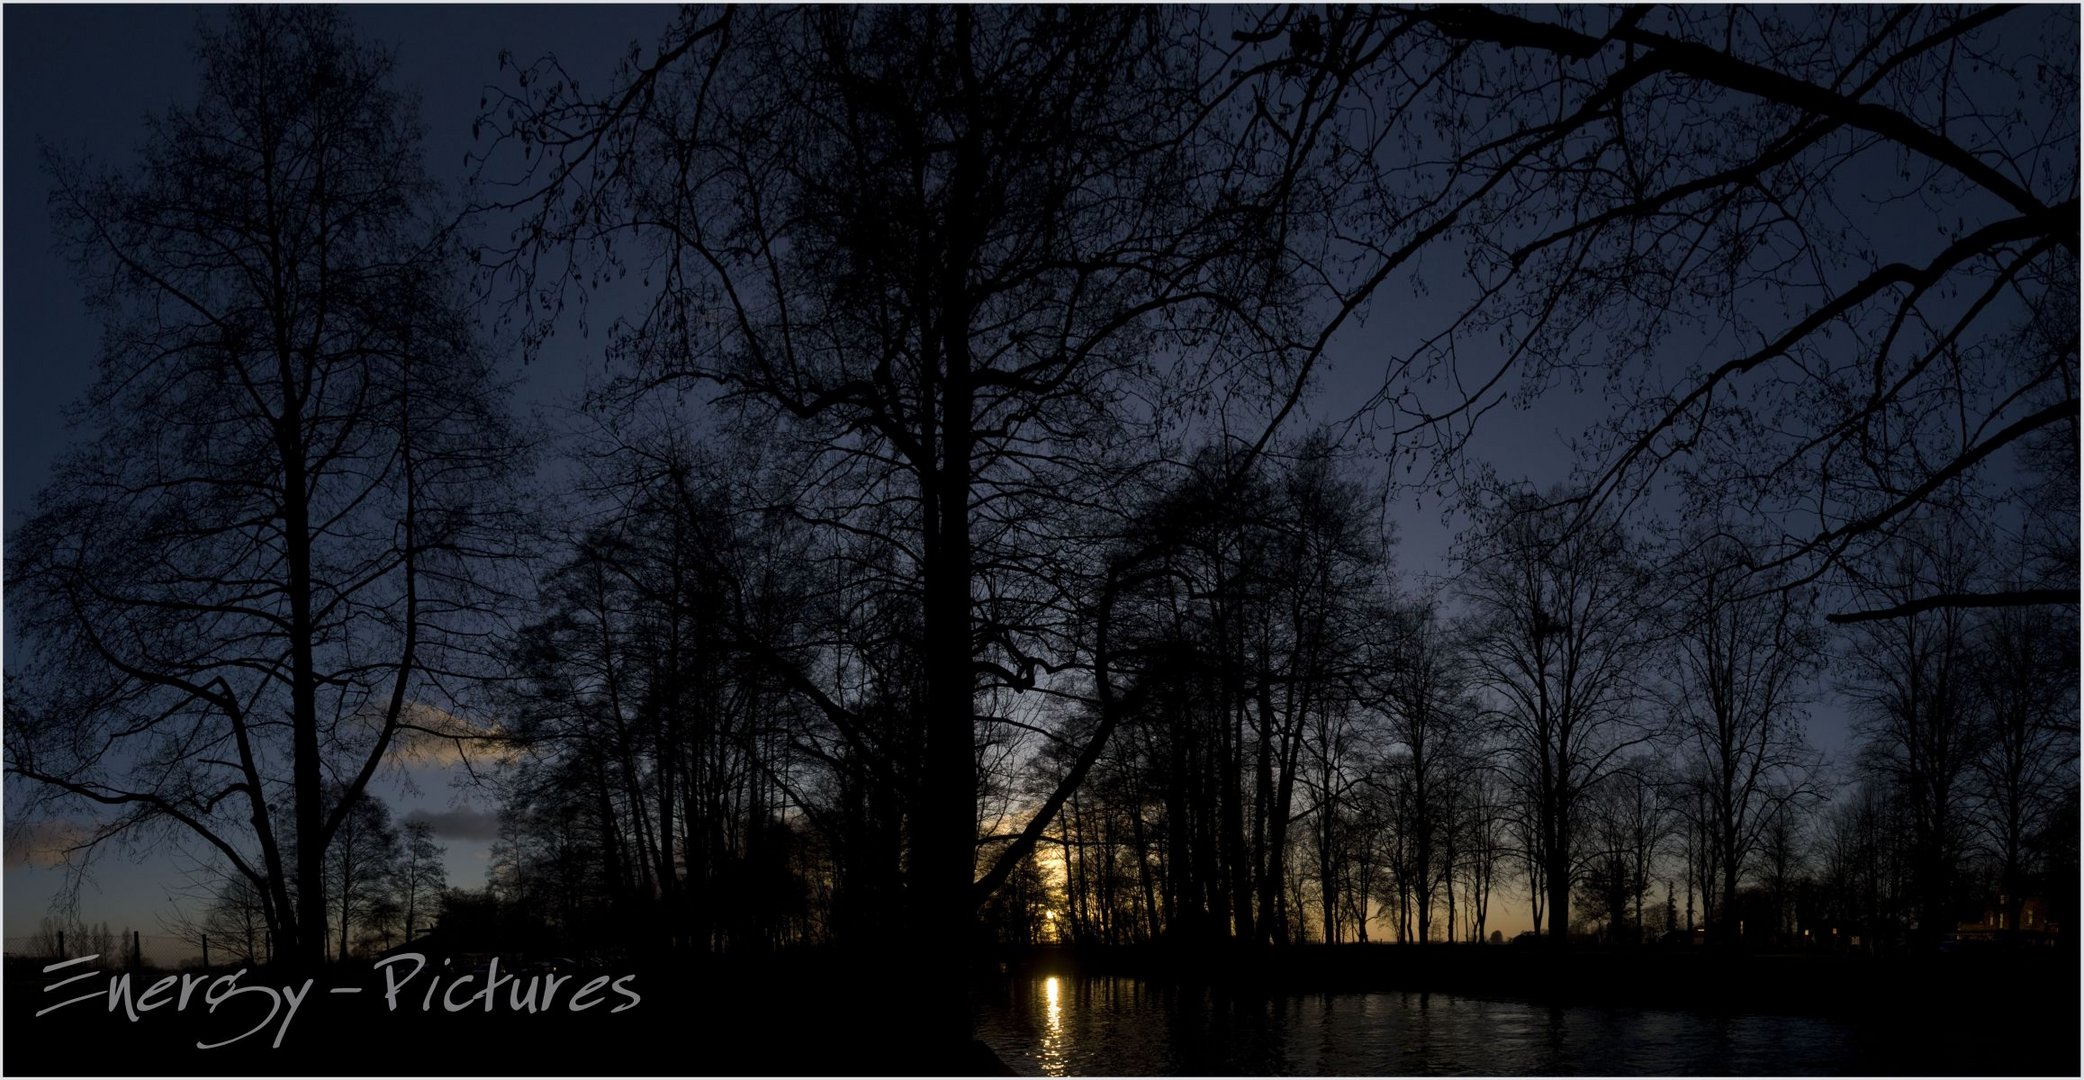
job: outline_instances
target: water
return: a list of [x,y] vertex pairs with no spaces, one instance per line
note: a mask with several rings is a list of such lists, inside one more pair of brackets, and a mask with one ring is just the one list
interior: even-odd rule
[[1015,1071],[1029,1075],[1650,1075],[1688,1074],[1807,1075],[1866,1073],[1878,1063],[1862,1049],[1866,1039],[1848,1023],[1816,1018],[1760,1015],[1721,1016],[1668,1010],[1546,1005],[1411,992],[1238,997],[1208,990],[1162,987],[1131,978],[1050,976],[1015,981],[1003,999],[986,1008],[978,1033]]

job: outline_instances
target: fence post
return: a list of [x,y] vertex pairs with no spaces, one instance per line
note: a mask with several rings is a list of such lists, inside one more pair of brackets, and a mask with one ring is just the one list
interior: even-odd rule
[[57,933],[58,959],[68,959],[65,946],[65,931],[61,928]]
[[141,932],[133,929],[133,943],[132,964],[133,968],[142,969],[141,946]]
[[209,954],[207,934],[202,934],[201,939],[202,965],[206,970],[209,966]]

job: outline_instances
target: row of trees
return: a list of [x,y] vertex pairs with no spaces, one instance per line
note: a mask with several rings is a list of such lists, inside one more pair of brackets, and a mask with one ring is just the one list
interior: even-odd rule
[[[1112,733],[1056,808],[989,920],[1014,941],[1055,934],[1080,941],[1482,939],[1499,888],[1526,897],[1534,924],[1558,936],[1589,920],[1624,940],[1657,926],[1706,925],[1717,938],[1788,929],[1799,879],[1819,869],[1838,780],[1914,813],[1887,856],[1917,870],[1881,897],[1841,893],[1805,909],[1881,940],[1942,933],[2001,893],[2014,928],[2025,896],[2047,893],[2064,860],[2055,823],[2074,791],[2075,729],[2065,621],[2041,612],[1939,610],[1826,634],[1812,603],[1744,575],[1746,550],[1725,532],[1675,537],[1676,556],[1611,522],[1599,531],[1568,527],[1567,499],[1514,492],[1477,519],[1453,583],[1423,596],[1398,592],[1366,489],[1320,439],[1266,457],[1236,481],[1218,453],[1194,457],[1138,511],[1126,541],[1163,554],[1108,598],[1106,633],[1114,720],[1078,697],[985,721],[1019,729],[979,753],[979,806],[1025,811],[1062,789],[1103,722]],[[823,552],[806,531],[692,486],[731,470],[695,467],[683,443],[621,457],[627,503],[549,579],[560,610],[519,639],[528,681],[513,710],[543,754],[514,773],[513,834],[573,925],[651,926],[654,944],[726,949],[877,936],[900,920],[916,748],[916,622],[875,603],[881,585],[860,586],[860,552]],[[1939,575],[1973,576],[1959,520],[1939,550],[1906,539],[1881,589],[1924,589]],[[1828,770],[1805,736],[1806,708],[1823,692],[1851,706],[1861,722],[1854,756]],[[797,664],[769,667],[777,637],[833,666],[824,690]],[[1744,897],[1768,886],[1778,918],[1761,919]]]
[[[830,609],[815,594],[802,533],[773,512],[748,516],[714,477],[721,471],[673,433],[623,448],[603,482],[609,512],[579,533],[540,587],[545,617],[521,628],[509,645],[515,680],[503,697],[514,740],[531,748],[502,779],[505,811],[493,885],[506,899],[537,898],[557,922],[576,931],[593,921],[630,941],[658,948],[761,949],[804,937],[808,906],[797,820],[810,804],[794,794],[803,762],[827,752],[845,772],[851,750],[823,744],[812,710],[787,681],[801,676],[765,652]],[[831,811],[870,829],[874,814]],[[849,881],[838,889],[843,897],[874,888]]]
[[[1222,712],[1245,739],[1163,715],[1124,724],[1113,751],[1059,821],[1063,894],[1066,936],[1107,943],[1203,931],[1198,876],[1253,880],[1212,927],[1214,935],[1273,940],[1369,940],[1370,923],[1401,940],[1481,940],[1502,869],[1516,872],[1535,927],[1560,936],[1582,922],[1602,922],[1609,937],[1635,940],[1661,907],[1665,929],[1706,925],[1718,939],[1790,929],[1797,878],[1822,870],[1830,823],[1883,800],[1906,826],[1872,835],[1909,874],[1878,894],[1838,892],[1808,912],[1887,942],[1914,928],[1929,942],[2001,895],[2014,930],[2027,895],[2049,896],[2065,914],[2063,808],[2075,802],[2074,626],[2046,612],[1924,613],[1827,638],[1813,609],[1786,591],[1740,587],[1743,550],[1711,537],[1684,536],[1685,556],[1663,559],[1619,529],[1560,531],[1562,499],[1503,501],[1471,543],[1449,597],[1402,598],[1356,586],[1316,613],[1329,626],[1339,605],[1373,605],[1323,654],[1344,656],[1346,666],[1266,678],[1322,710],[1317,717],[1281,711],[1268,696]],[[1213,637],[1171,642],[1161,700],[1180,708],[1228,672],[1252,670]],[[1853,756],[1829,768],[1805,737],[1806,706],[1826,690],[1859,717]],[[1929,584],[1938,558],[1967,574],[1958,538],[1949,553],[1905,541],[1888,587],[1905,592]],[[1245,807],[1254,843],[1221,846],[1197,816],[1218,820],[1231,802]],[[1745,917],[1746,892],[1768,887],[1781,917]],[[1201,766],[1198,755],[1242,743],[1228,772]],[[1189,605],[1183,625],[1214,634],[1223,623]],[[1287,844],[1307,843],[1315,857],[1284,869]],[[1860,794],[1831,799],[1841,780]]]
[[[443,911],[449,890],[444,849],[437,841],[432,824],[422,819],[395,823],[385,802],[367,793],[355,801],[323,860],[329,920],[328,953],[335,959],[387,950],[433,928]],[[243,877],[219,873],[209,880],[198,910],[179,914],[166,922],[166,930],[185,945],[216,958],[252,964],[274,960],[277,944],[268,918],[269,897]]]

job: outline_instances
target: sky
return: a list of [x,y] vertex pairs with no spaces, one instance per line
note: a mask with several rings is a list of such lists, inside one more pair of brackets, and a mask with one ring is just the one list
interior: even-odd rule
[[[197,10],[182,6],[122,7],[8,5],[4,11],[4,189],[3,283],[4,449],[0,449],[0,498],[8,531],[25,518],[56,457],[74,440],[65,411],[92,379],[99,332],[62,257],[53,250],[39,146],[122,164],[139,140],[147,113],[193,97],[195,70],[190,50]],[[580,79],[603,82],[633,40],[650,45],[672,17],[671,8],[615,6],[373,6],[353,6],[349,16],[364,35],[396,48],[398,85],[421,96],[429,171],[438,178],[458,179],[482,88],[501,79],[498,57],[502,48],[525,60],[553,50]],[[1571,441],[1605,411],[1596,389],[1577,392],[1552,390],[1524,412],[1503,408],[1488,418],[1471,449],[1505,476],[1522,476],[1544,485],[1562,480],[1572,461]],[[380,792],[400,815],[430,815],[447,846],[451,884],[481,885],[492,826],[487,799],[453,785],[449,769],[421,765]],[[1302,422],[1342,422],[1380,386],[1384,359],[1396,347],[1395,331],[1421,301],[1387,295],[1372,306],[1370,318],[1339,338],[1327,358]],[[103,859],[81,898],[81,917],[155,933],[181,871],[162,853]],[[570,401],[588,370],[600,370],[600,340],[564,335],[521,375],[517,406],[554,408]],[[1451,535],[1438,502],[1401,495],[1385,508],[1400,534],[1397,562],[1406,581],[1443,573]],[[11,939],[33,932],[60,879],[11,834],[4,878],[5,933]],[[1824,707],[1811,722],[1814,742],[1831,751],[1846,739],[1843,715]],[[1524,903],[1503,895],[1494,902],[1495,927],[1511,932],[1528,924]],[[1422,302],[1436,307],[1453,298],[1451,280]]]

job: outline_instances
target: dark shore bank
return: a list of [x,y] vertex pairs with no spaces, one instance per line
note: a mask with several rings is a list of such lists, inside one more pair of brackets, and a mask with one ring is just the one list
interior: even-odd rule
[[1116,975],[1270,993],[1431,991],[1559,1004],[1620,1004],[1645,1007],[1767,1012],[1856,1018],[1868,1014],[1940,1009],[1970,1015],[1991,1012],[2062,1017],[2074,1033],[2078,1011],[2079,965],[2073,948],[1981,949],[1942,955],[1872,955],[1840,952],[1731,953],[1711,948],[1625,949],[1575,948],[1559,953],[1544,946],[1391,945],[1308,945],[1275,950],[1173,950],[1134,947],[1108,950],[1042,949],[1004,957],[1009,969],[1039,974]]

